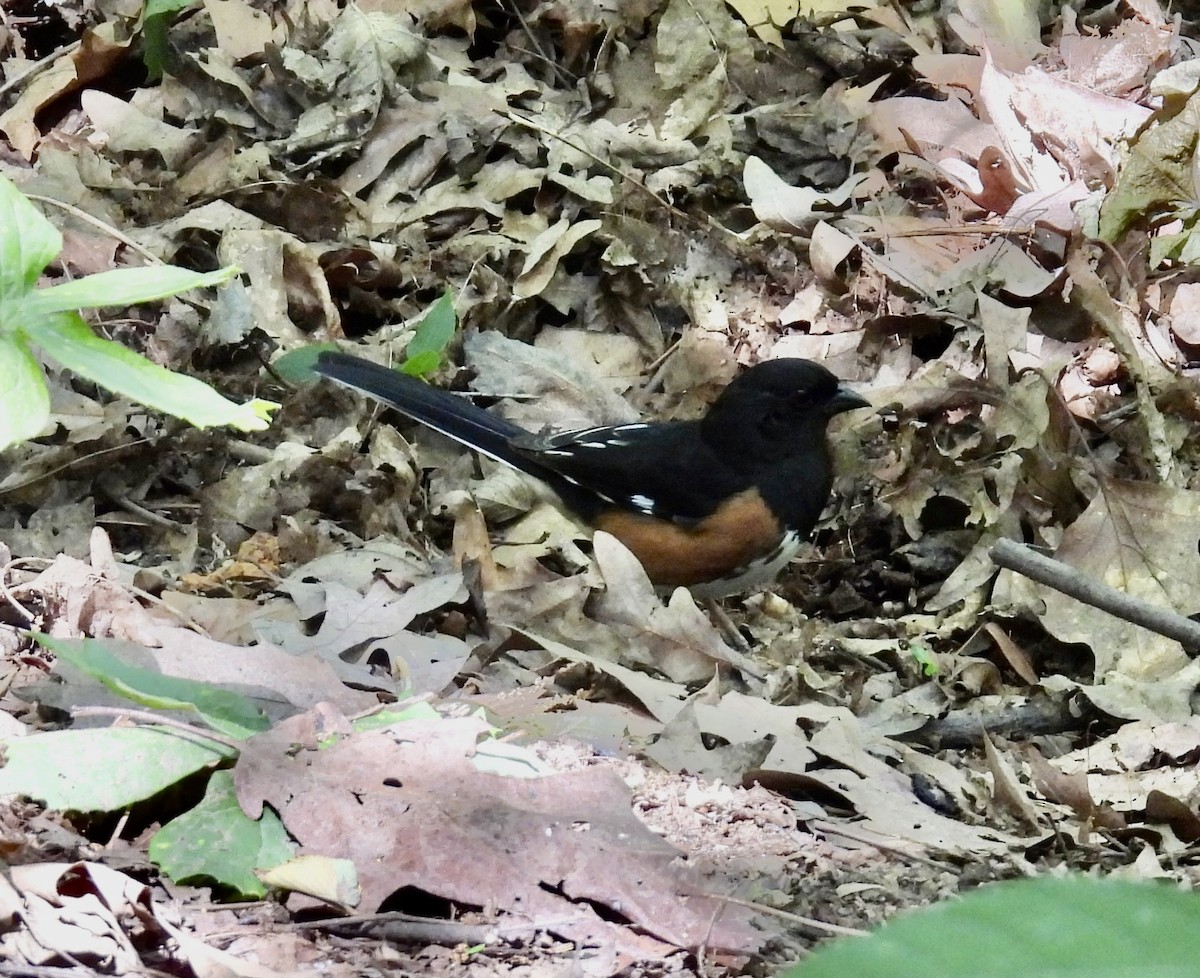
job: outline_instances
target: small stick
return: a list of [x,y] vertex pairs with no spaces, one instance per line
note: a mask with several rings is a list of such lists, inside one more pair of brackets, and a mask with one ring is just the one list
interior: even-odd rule
[[993,562],[1120,619],[1137,625],[1181,643],[1190,656],[1200,653],[1200,624],[1175,612],[1122,592],[1094,578],[1085,575],[1063,563],[1038,553],[1031,548],[1008,540],[1001,540],[989,551]]
[[1026,740],[1032,737],[1083,730],[1103,717],[1085,698],[1069,695],[1065,697],[1039,697],[981,711],[969,709],[958,710],[933,719],[921,728],[895,738],[909,744],[919,744],[939,750],[979,747],[986,736],[1001,736],[1009,740]]
[[213,731],[183,722],[174,718],[143,710],[96,706],[86,706],[71,708],[71,718],[103,717],[112,717],[119,720],[141,721],[146,726],[159,726],[185,734],[195,739],[217,743],[239,753],[245,749],[245,742],[223,736]]

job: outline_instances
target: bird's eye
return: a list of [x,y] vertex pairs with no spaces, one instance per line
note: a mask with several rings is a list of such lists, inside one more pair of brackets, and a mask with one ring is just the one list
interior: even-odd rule
[[795,423],[797,416],[805,414],[811,404],[811,393],[806,390],[798,390],[783,396],[774,398],[764,418],[766,425],[770,427],[789,427]]

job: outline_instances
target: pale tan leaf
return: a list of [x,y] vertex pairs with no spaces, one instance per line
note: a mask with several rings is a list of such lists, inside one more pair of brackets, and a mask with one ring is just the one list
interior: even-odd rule
[[562,218],[531,243],[524,266],[513,287],[513,296],[517,299],[527,299],[538,295],[546,288],[557,269],[560,261],[584,238],[600,229],[603,225],[602,221],[595,219],[580,221],[573,224],[566,218]]
[[851,198],[855,189],[864,178],[862,174],[853,174],[837,188],[827,191],[789,185],[778,176],[767,163],[755,156],[749,156],[744,166],[743,179],[746,192],[756,217],[766,225],[776,230],[796,234],[803,233],[824,214],[844,207]]
[[[1130,594],[1186,615],[1200,611],[1200,596],[1194,584],[1200,577],[1200,493],[1145,483],[1105,480],[1087,510],[1066,530],[1055,557],[1082,572]],[[1135,680],[1163,680],[1189,662],[1177,643],[1110,616],[1051,589],[1034,586],[1045,607],[1041,622],[1062,641],[1084,643],[1093,650],[1097,680],[1114,669]]]
[[983,742],[985,755],[993,780],[993,799],[997,805],[1020,818],[1033,829],[1037,829],[1040,825],[1036,810],[1029,800],[1017,777],[1016,772],[996,747],[991,737],[984,735]]

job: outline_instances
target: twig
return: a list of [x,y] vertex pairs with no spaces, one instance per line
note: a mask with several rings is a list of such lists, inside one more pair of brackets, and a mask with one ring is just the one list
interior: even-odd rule
[[1027,236],[1037,229],[1031,225],[1006,226],[998,223],[982,223],[969,225],[950,225],[935,227],[880,231],[860,230],[855,229],[852,236],[868,240],[915,238],[945,236],[988,236],[1018,237]]
[[9,571],[31,561],[44,561],[48,566],[50,561],[45,558],[29,557],[25,558],[14,558],[5,563],[0,569],[0,595],[26,621],[32,623],[34,619],[33,615],[19,603],[9,586],[8,579]]
[[1002,736],[1010,740],[1025,740],[1031,737],[1082,730],[1104,716],[1085,697],[1068,696],[1064,697],[1043,697],[989,708],[985,711],[964,709],[933,719],[918,729],[895,737],[904,743],[924,745],[938,750],[979,747],[986,736]]
[[184,529],[183,524],[154,512],[130,499],[118,491],[109,486],[102,480],[99,485],[100,491],[111,501],[120,508],[135,516],[137,516],[158,527],[174,531],[180,531]]
[[84,976],[95,975],[95,971],[82,965],[75,967],[52,966],[14,963],[0,963],[0,976],[7,978],[84,978]]
[[807,827],[814,832],[819,832],[823,837],[836,836],[870,846],[879,851],[909,862],[915,862],[935,870],[945,871],[946,865],[933,859],[892,844],[880,834],[864,826],[861,832],[857,831],[845,824],[822,819],[807,821]]
[[859,929],[835,924],[809,917],[796,914],[763,904],[725,896],[712,895],[714,899],[718,899],[723,902],[744,907],[762,914],[777,917],[796,925],[823,933],[850,936],[864,936],[869,932]]
[[379,703],[360,712],[347,717],[352,723],[385,711],[392,711],[403,710],[422,703],[429,703],[433,701],[434,693],[421,693],[404,698],[393,703]]
[[70,711],[73,718],[92,717],[108,717],[140,721],[145,724],[164,727],[225,746],[239,753],[245,748],[245,743],[175,719],[148,711],[97,706],[75,707]]
[[25,196],[32,200],[56,207],[70,214],[80,221],[91,225],[105,234],[113,238],[146,259],[152,265],[165,265],[163,260],[111,225],[73,205],[47,196],[27,192]]
[[127,808],[121,815],[116,825],[110,834],[109,841],[105,844],[105,849],[110,850],[114,847],[121,838],[130,817],[130,812]]
[[140,438],[131,442],[105,448],[76,457],[56,467],[41,473],[23,482],[0,487],[0,497],[25,489],[42,481],[49,479],[70,468],[109,453],[117,452],[142,445],[150,445],[150,438]]
[[520,8],[519,4],[515,2],[505,4],[509,10],[519,21],[522,28],[533,48],[533,54],[549,66],[561,85],[566,88],[572,87],[576,79],[567,77],[568,71],[547,55],[540,42]]
[[[703,600],[703,604],[725,641],[739,654],[746,655],[751,651],[750,645],[720,604],[717,599],[709,597]],[[765,675],[760,673],[751,673],[760,680],[765,680]]]
[[330,933],[352,936],[371,935],[399,942],[418,941],[428,943],[467,944],[486,944],[511,936],[518,939],[532,934],[545,925],[545,921],[495,921],[485,924],[467,924],[394,912],[329,918],[278,925],[282,930],[320,930]]
[[30,65],[22,72],[9,79],[0,85],[0,97],[21,85],[29,78],[46,68],[61,57],[73,53],[82,46],[82,42],[77,40],[69,43],[53,51]]
[[269,448],[251,443],[241,439],[230,439],[226,444],[227,450],[235,457],[252,464],[264,464],[271,461],[273,457],[273,453]]
[[497,113],[504,118],[555,139],[589,158],[612,174],[627,182],[679,219],[702,229],[710,229],[719,232],[727,244],[740,253],[746,250],[746,242],[735,233],[710,216],[702,220],[670,203],[634,175],[625,171],[594,153],[584,146],[549,128],[510,110]]
[[1175,612],[1130,595],[1082,573],[1061,562],[1038,553],[1032,549],[1009,540],[1001,540],[989,551],[993,562],[1120,619],[1140,626],[1155,633],[1180,642],[1189,655],[1200,653],[1200,624]]

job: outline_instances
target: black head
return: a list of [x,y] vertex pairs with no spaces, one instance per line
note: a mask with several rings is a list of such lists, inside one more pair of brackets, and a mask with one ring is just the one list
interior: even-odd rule
[[825,429],[830,418],[842,412],[870,406],[865,398],[843,386],[835,375],[818,363],[798,358],[781,358],[760,363],[743,372],[724,390],[702,422],[703,437],[715,447],[750,456],[779,456],[823,444]]

